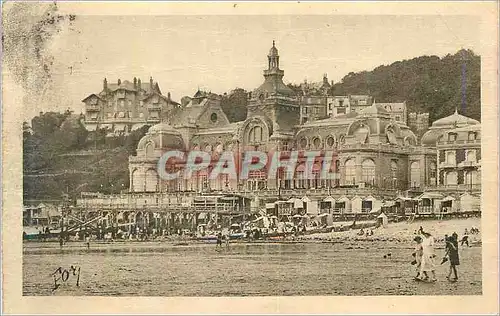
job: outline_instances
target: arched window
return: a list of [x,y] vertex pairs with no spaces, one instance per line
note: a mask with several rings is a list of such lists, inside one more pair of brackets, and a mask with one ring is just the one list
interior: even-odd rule
[[306,149],[307,147],[307,139],[304,137],[300,139],[299,146],[300,149]]
[[345,137],[344,135],[340,135],[339,139],[338,144],[343,145],[345,142]]
[[369,131],[367,127],[363,125],[362,125],[354,132],[354,136],[355,136],[357,142],[363,144],[367,142],[367,138],[369,133]]
[[131,177],[132,179],[132,191],[137,192],[142,192],[144,189],[144,173],[142,173],[138,170],[134,170],[132,173]]
[[479,175],[477,171],[475,170],[471,170],[473,171],[468,171],[465,175],[465,184],[468,185],[475,185],[479,183]]
[[345,179],[346,184],[355,184],[356,182],[356,168],[354,159],[350,159],[345,162]]
[[437,177],[437,166],[435,162],[431,162],[429,168],[429,185],[434,186],[436,185]]
[[420,167],[418,162],[415,161],[411,163],[410,168],[410,186],[415,188],[416,187],[420,187]]
[[365,184],[370,185],[375,185],[375,165],[374,161],[370,159],[367,159],[362,162],[362,180]]
[[330,136],[328,136],[326,140],[327,146],[330,148],[334,147],[335,143],[335,141],[334,137]]
[[321,141],[317,136],[315,139],[314,137],[313,143],[314,149],[321,149]]
[[154,152],[154,143],[150,142],[148,144],[147,142],[145,153],[146,151],[146,156],[148,157],[153,156]]
[[397,187],[398,171],[398,165],[396,160],[392,160],[391,163],[391,183],[390,181],[392,189],[393,188]]
[[263,142],[263,128],[260,126],[256,126],[252,128],[251,128],[249,132],[249,136],[248,141],[250,143],[259,143]]
[[220,144],[220,143],[216,145],[215,151],[218,153],[222,153],[223,151],[223,144]]
[[158,178],[156,170],[150,169],[146,171],[145,180],[145,191],[148,192],[154,192],[158,190]]

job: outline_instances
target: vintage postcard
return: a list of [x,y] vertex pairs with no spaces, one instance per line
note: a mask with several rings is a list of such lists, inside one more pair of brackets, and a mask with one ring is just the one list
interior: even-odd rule
[[130,2],[8,2],[2,5],[2,161],[3,189],[2,228],[3,314],[99,313],[128,314],[164,313],[175,314],[407,313],[454,314],[498,313],[498,131],[498,10],[496,2],[363,3],[359,2],[220,3]]

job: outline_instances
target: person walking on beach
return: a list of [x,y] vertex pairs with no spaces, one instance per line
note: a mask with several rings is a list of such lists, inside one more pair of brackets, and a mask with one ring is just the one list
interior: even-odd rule
[[[448,257],[450,265],[449,272],[446,278],[451,281],[456,281],[458,280],[458,276],[456,266],[460,264],[459,260],[458,245],[458,236],[455,232],[452,236],[447,238],[446,243],[446,252],[445,257]],[[454,275],[454,279],[450,279],[452,273],[452,271]]]
[[90,249],[90,244],[91,236],[92,235],[88,234],[86,236],[86,241],[87,249]]
[[[436,282],[435,267],[434,239],[433,236],[429,233],[422,230],[421,231],[423,237],[422,246],[422,260],[420,272],[420,277],[429,272],[432,274],[431,282]],[[427,274],[422,280],[428,280]]]
[[[415,249],[413,254],[412,254],[414,257],[414,261],[411,263],[415,265],[415,266],[417,273],[416,277],[415,275],[415,280],[420,280],[422,259],[423,253],[422,241],[422,237],[418,236],[417,236],[413,239],[416,243]],[[423,274],[424,273],[426,278],[428,277],[426,272],[424,270]]]
[[60,249],[61,249],[63,248],[64,240],[62,233],[62,231],[59,235],[59,241]]
[[226,248],[227,249],[229,249],[230,239],[229,235],[227,234],[225,235],[224,236]]
[[222,234],[220,231],[217,235],[216,251],[219,247],[222,248]]
[[466,247],[470,247],[468,237],[469,237],[468,234],[467,229],[465,229],[464,235],[461,240],[461,246],[463,246],[465,244],[468,246]]

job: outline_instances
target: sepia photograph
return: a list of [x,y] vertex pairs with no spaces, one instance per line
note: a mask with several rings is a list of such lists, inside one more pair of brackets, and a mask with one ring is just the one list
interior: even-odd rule
[[[485,187],[496,200],[497,131],[485,130],[484,120],[497,124],[498,99],[484,101],[485,47],[477,15],[410,14],[285,13],[249,14],[155,13],[151,2],[149,13],[108,14],[106,10],[92,15],[74,3],[16,1],[3,4],[2,67],[3,108],[9,108],[19,133],[2,136],[18,140],[16,169],[19,165],[19,205],[12,209],[18,228],[3,231],[3,239],[19,240],[19,294],[23,297],[270,297],[483,296],[486,278],[497,271],[484,270],[484,243],[498,247],[496,216],[485,226],[485,212],[496,213],[497,204],[485,204]],[[224,4],[236,11],[246,3]],[[485,137],[496,144],[485,149]],[[490,252],[490,263],[496,265],[498,260]]]

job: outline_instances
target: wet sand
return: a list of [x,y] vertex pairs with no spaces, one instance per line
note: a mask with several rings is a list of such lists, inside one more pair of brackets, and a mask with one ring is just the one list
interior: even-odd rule
[[[449,283],[445,278],[448,271],[448,264],[437,266],[437,283],[425,283],[413,281],[414,267],[410,265],[413,245],[408,243],[381,241],[344,241],[337,242],[277,243],[233,243],[229,250],[215,250],[215,245],[194,243],[187,245],[177,245],[165,242],[150,242],[92,243],[89,251],[83,242],[70,242],[61,251],[57,243],[28,242],[23,245],[23,295],[71,295],[130,296],[242,296],[335,295],[482,295],[481,274],[481,245],[460,249],[459,282]],[[51,274],[59,267],[69,270],[71,265],[80,267],[79,287],[75,285],[78,278],[70,272],[66,282],[58,281],[62,285],[54,291],[54,278]],[[444,253],[439,244],[436,250],[439,260]],[[383,255],[389,253],[391,257],[384,260]]]

